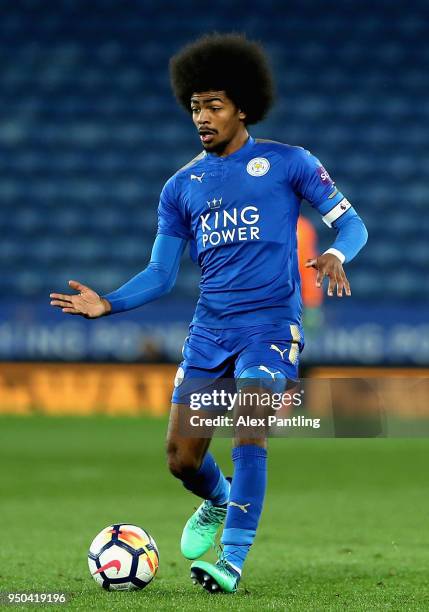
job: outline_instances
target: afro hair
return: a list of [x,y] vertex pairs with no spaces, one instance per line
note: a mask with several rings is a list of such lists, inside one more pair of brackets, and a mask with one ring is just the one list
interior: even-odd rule
[[191,112],[190,102],[192,94],[209,91],[225,91],[227,95],[242,112],[246,113],[245,124],[255,124],[264,118],[273,104],[274,96],[274,82],[269,64],[263,49],[258,43],[247,40],[245,36],[240,34],[214,34],[205,35],[182,49],[170,59],[170,74],[172,87],[177,100],[187,111]]

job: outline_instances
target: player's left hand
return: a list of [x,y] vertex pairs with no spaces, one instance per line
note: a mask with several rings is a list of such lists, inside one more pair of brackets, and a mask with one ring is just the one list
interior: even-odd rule
[[349,282],[347,278],[341,262],[338,257],[330,253],[326,253],[314,259],[310,259],[304,264],[307,268],[312,267],[317,270],[316,287],[322,287],[324,277],[327,276],[329,280],[327,295],[332,296],[334,295],[335,285],[336,287],[336,295],[342,298],[344,290],[346,296],[351,296],[351,291]]

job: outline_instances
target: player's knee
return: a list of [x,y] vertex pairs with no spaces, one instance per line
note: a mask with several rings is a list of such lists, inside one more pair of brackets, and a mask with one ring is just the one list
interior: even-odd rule
[[189,452],[179,447],[174,443],[169,443],[167,446],[167,462],[169,470],[173,476],[181,480],[187,479],[187,478],[198,470],[200,466],[200,460]]

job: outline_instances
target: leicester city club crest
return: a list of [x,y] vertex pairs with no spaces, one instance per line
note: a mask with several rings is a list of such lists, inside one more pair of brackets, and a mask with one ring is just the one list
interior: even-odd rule
[[270,168],[270,164],[267,159],[262,157],[257,157],[259,158],[254,158],[248,162],[247,167],[247,172],[252,176],[259,177],[264,175],[268,172]]

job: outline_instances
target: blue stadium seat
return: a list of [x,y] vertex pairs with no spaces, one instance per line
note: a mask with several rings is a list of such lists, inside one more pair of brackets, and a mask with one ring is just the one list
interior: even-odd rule
[[[140,269],[148,258],[156,226],[156,207],[164,181],[199,152],[199,143],[189,117],[177,107],[168,84],[168,59],[181,44],[207,30],[228,31],[238,18],[246,31],[267,43],[278,80],[278,104],[263,125],[252,127],[252,134],[307,147],[320,158],[368,224],[370,238],[367,247],[351,268],[355,298],[416,299],[429,253],[423,233],[428,232],[427,134],[423,128],[429,121],[426,38],[426,24],[419,13],[427,9],[424,0],[417,0],[411,12],[405,0],[397,0],[392,18],[386,12],[386,5],[363,0],[328,12],[322,0],[301,3],[299,12],[280,0],[252,9],[243,1],[219,0],[215,14],[194,10],[192,3],[169,4],[168,10],[154,0],[135,5],[114,0],[93,0],[89,17],[86,0],[58,0],[55,11],[40,0],[22,0],[18,3],[9,1],[0,21],[0,68],[3,86],[0,113],[0,261],[7,270],[0,291],[23,297],[45,295],[47,287],[64,285],[71,274],[110,291]],[[178,283],[179,294],[194,295],[200,271],[185,257]],[[394,281],[385,274],[395,266]],[[332,238],[321,231],[323,245]],[[394,18],[395,36],[388,28]]]

